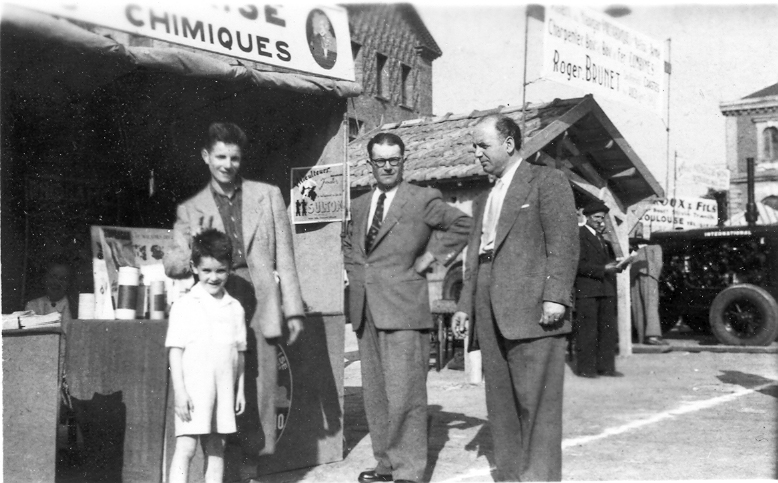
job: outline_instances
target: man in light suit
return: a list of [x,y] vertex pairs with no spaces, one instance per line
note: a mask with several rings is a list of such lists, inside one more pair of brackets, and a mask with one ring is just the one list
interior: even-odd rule
[[201,155],[211,174],[211,181],[204,189],[178,206],[174,232],[174,244],[167,251],[163,260],[166,274],[173,278],[185,278],[191,275],[191,238],[206,228],[216,228],[230,236],[233,248],[233,270],[226,286],[227,291],[244,305],[248,327],[248,349],[246,359],[246,411],[238,419],[238,436],[244,457],[243,477],[255,476],[258,455],[274,453],[275,435],[276,344],[287,328],[289,343],[293,343],[303,329],[304,307],[293,253],[292,234],[286,206],[278,187],[241,178],[239,174],[247,139],[241,128],[233,123],[214,123],[209,128]]
[[360,354],[365,408],[376,464],[375,469],[359,474],[359,482],[390,481],[421,481],[427,464],[427,409],[426,382],[430,352],[430,330],[433,326],[425,271],[434,260],[444,264],[450,263],[464,246],[471,227],[471,218],[444,202],[438,190],[415,186],[403,181],[404,145],[399,137],[390,133],[380,133],[369,142],[367,148],[377,186],[372,191],[353,200],[351,221],[343,238],[343,254],[349,282],[349,318],[357,335]]
[[636,238],[630,238],[630,246],[636,250],[636,256],[630,267],[632,307],[632,320],[637,332],[638,343],[652,345],[669,345],[663,340],[659,312],[659,279],[663,266],[663,254],[661,246],[657,244],[653,244],[642,238],[642,224],[640,229],[636,234]]
[[456,336],[468,335],[480,346],[485,380],[487,410],[493,441],[498,481],[557,481],[561,479],[562,400],[566,345],[565,334],[571,332],[568,313],[578,255],[577,218],[571,186],[561,171],[548,167],[529,164],[519,153],[522,136],[519,128],[510,117],[493,115],[482,118],[473,130],[475,155],[486,173],[497,178],[495,186],[477,200],[474,209],[475,226],[470,236],[465,263],[464,285],[452,325]]

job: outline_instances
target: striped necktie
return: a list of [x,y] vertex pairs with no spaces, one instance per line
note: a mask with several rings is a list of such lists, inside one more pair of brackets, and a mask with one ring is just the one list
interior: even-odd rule
[[377,235],[382,224],[383,218],[384,204],[386,195],[383,191],[379,196],[370,228],[365,239],[365,245],[366,253],[370,251]]

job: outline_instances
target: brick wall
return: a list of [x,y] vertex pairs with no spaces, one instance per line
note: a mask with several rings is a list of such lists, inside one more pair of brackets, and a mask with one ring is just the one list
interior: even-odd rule
[[[367,132],[385,123],[411,119],[432,115],[432,56],[423,49],[417,49],[419,42],[413,27],[406,19],[401,9],[391,5],[374,4],[369,6],[349,6],[349,18],[353,46],[359,47],[355,59],[356,79],[363,87],[363,95],[349,101],[348,116],[362,122],[362,132]],[[386,57],[384,80],[386,89],[383,94],[378,92],[376,57],[378,53]],[[402,103],[402,65],[410,69],[407,79],[409,97],[406,103]]]

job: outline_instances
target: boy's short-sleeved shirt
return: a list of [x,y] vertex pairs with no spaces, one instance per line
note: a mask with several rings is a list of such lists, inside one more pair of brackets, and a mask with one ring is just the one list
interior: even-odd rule
[[229,343],[234,344],[237,351],[246,351],[246,330],[244,309],[239,302],[225,291],[221,300],[210,295],[198,282],[189,292],[174,303],[171,309],[165,346],[185,348],[189,345],[196,342]]

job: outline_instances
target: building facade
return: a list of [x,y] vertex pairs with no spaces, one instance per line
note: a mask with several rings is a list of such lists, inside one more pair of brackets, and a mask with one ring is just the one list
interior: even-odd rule
[[730,213],[737,213],[745,210],[747,199],[747,158],[755,158],[755,201],[778,210],[778,84],[774,84],[738,100],[721,103],[721,111],[726,118],[727,167],[731,172],[731,177],[729,197]]
[[409,4],[350,4],[345,6],[348,12],[356,76],[356,81],[363,86],[363,94],[349,102],[348,109],[350,140],[389,122],[398,122],[432,115],[432,62],[443,54],[413,6]]

